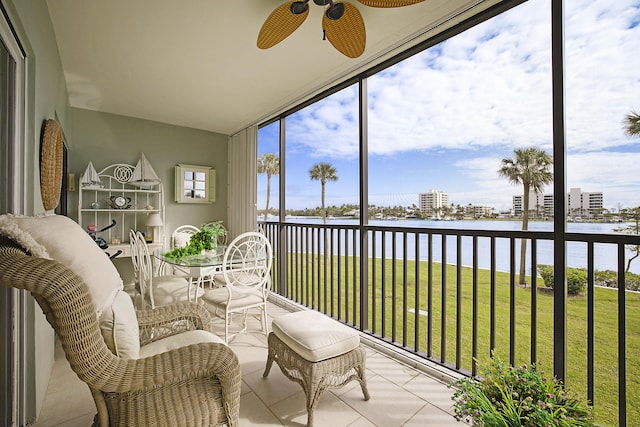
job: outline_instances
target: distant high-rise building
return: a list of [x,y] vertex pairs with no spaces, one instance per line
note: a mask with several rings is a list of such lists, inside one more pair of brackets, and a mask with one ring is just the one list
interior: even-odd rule
[[[537,193],[534,191],[530,191],[529,198],[529,211],[537,212],[541,216],[552,216],[554,207],[554,199],[552,194],[547,194]],[[514,215],[518,216],[522,215],[524,201],[523,200],[523,195],[515,195],[513,198],[513,207]]]
[[428,213],[438,213],[441,208],[448,206],[449,202],[448,194],[440,190],[433,190],[433,189],[428,192],[419,194],[419,208],[421,212]]
[[[582,192],[580,188],[571,188],[567,195],[566,211],[568,216],[572,218],[581,217],[590,218],[601,214],[603,207],[603,192]],[[553,194],[542,194],[531,191],[529,198],[529,210],[537,212],[542,215],[549,216],[553,215],[554,209],[554,199]],[[517,195],[513,197],[513,208],[515,216],[521,216],[523,208],[523,195]]]
[[581,192],[581,188],[571,188],[567,196],[567,216],[574,218],[577,217],[592,217],[601,214],[603,207],[603,192]]

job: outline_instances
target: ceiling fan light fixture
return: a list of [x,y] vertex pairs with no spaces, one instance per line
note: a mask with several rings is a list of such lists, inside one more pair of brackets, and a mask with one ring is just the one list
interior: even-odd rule
[[291,4],[291,9],[290,7],[291,12],[295,15],[299,15],[305,13],[308,9],[308,0],[304,0],[306,1],[296,1]]
[[[357,8],[347,1],[341,0],[335,2],[331,0],[312,0],[316,5],[326,7],[322,19],[323,40],[327,40],[340,52],[349,58],[356,58],[363,54],[366,44],[366,32],[363,19]],[[309,0],[288,0],[271,12],[260,29],[256,43],[258,48],[263,49],[271,48],[285,39],[295,31],[305,20],[309,14]],[[426,0],[358,0],[362,5],[381,8],[390,8],[407,6],[425,1]]]
[[327,9],[326,13],[326,17],[329,19],[333,20],[337,20],[341,18],[344,14],[345,8],[343,3],[334,3]]

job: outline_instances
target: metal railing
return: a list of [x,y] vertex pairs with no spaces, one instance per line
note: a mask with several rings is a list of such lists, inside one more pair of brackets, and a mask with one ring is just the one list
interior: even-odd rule
[[[604,404],[602,411],[610,411],[617,401],[618,425],[626,425],[627,410],[639,407],[636,401],[640,388],[636,375],[628,378],[626,365],[639,363],[635,355],[640,342],[637,317],[627,317],[627,309],[633,306],[633,316],[637,316],[638,294],[597,287],[596,265],[603,253],[615,256],[615,275],[618,283],[625,283],[625,245],[640,245],[640,237],[620,234],[566,233],[566,247],[571,251],[580,251],[587,282],[582,295],[570,298],[563,319],[570,318],[565,346],[554,350],[555,317],[552,293],[536,272],[540,264],[553,264],[553,232],[479,230],[377,226],[308,224],[268,222],[261,224],[274,247],[274,291],[302,305],[321,312],[401,349],[465,375],[478,375],[477,361],[486,360],[493,351],[507,358],[511,364],[544,363],[551,371],[554,351],[565,352],[571,363],[565,381],[578,390],[598,409],[600,401]],[[527,285],[520,285],[518,278],[520,243],[523,239],[527,242]],[[611,382],[611,372],[615,372],[616,396],[598,388],[604,380]],[[604,325],[617,328],[617,333],[604,335],[597,332]],[[599,374],[604,364],[610,378],[602,379]],[[599,318],[617,312],[613,320]],[[633,321],[636,328],[629,330],[626,325]],[[599,300],[600,295],[608,296],[604,302]]]

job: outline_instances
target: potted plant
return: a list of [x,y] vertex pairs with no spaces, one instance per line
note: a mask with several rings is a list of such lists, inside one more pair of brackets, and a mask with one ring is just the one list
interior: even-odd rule
[[594,426],[592,408],[586,403],[570,394],[558,379],[548,377],[536,364],[513,367],[502,362],[497,356],[493,355],[489,364],[481,367],[481,379],[461,378],[452,385],[457,388],[452,398],[454,402],[454,415],[457,420],[472,423],[472,425],[492,427],[503,426],[507,427],[524,426]]
[[173,258],[181,258],[186,256],[197,255],[206,251],[210,251],[216,249],[219,236],[223,236],[226,231],[222,225],[222,221],[218,221],[205,225],[198,231],[191,235],[189,242],[183,247],[176,247],[164,255]]
[[224,231],[221,222],[216,222],[204,225],[201,229],[193,234],[190,239],[189,245],[193,247],[197,253],[204,251],[209,251],[217,248],[218,236],[222,235]]

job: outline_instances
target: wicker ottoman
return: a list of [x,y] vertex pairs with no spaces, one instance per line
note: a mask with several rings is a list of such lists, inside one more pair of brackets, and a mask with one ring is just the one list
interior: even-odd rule
[[313,411],[322,393],[329,387],[340,387],[355,379],[360,383],[365,400],[370,400],[366,384],[365,371],[365,349],[360,345],[358,332],[318,312],[310,311],[301,311],[281,316],[272,321],[272,330],[268,337],[268,357],[263,377],[267,376],[274,361],[276,362],[285,376],[301,385],[305,393],[308,414],[307,427],[313,427]]

